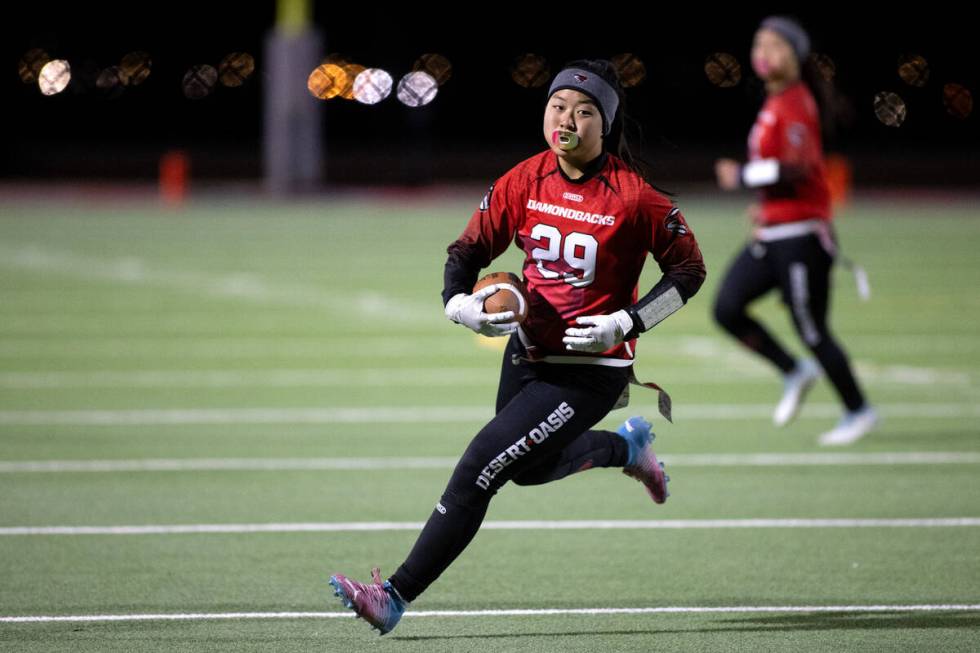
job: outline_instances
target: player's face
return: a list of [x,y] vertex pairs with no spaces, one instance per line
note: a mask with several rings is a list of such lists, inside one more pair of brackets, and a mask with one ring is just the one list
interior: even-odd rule
[[544,136],[552,151],[564,158],[588,161],[601,153],[602,145],[602,117],[594,102],[586,95],[573,89],[563,89],[555,92],[548,101],[544,116]]
[[799,76],[799,65],[792,47],[783,37],[769,29],[763,28],[756,31],[751,51],[752,68],[762,81],[787,80],[794,79]]

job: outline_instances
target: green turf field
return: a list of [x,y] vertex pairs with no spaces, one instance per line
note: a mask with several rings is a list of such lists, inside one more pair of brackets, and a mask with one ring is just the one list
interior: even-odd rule
[[[774,373],[737,349],[708,320],[713,290],[744,235],[743,199],[727,204],[692,196],[678,198],[706,254],[708,280],[698,297],[639,342],[638,377],[666,385],[675,403],[675,424],[656,419],[657,449],[673,478],[667,505],[652,505],[639,485],[614,470],[595,470],[543,487],[506,487],[493,502],[483,532],[390,635],[380,638],[363,623],[347,617],[325,582],[334,571],[365,581],[373,564],[390,574],[403,559],[447,481],[454,460],[492,411],[500,348],[443,319],[440,298],[445,247],[461,230],[475,204],[390,198],[281,205],[230,201],[193,205],[181,213],[131,206],[7,205],[0,211],[0,651],[709,651],[976,650],[980,645],[980,390],[980,222],[970,201],[857,201],[841,212],[838,227],[845,250],[870,272],[874,298],[862,304],[847,271],[837,270],[833,322],[883,420],[874,435],[846,449],[821,450],[815,437],[835,423],[840,409],[825,381],[816,387],[798,421],[777,431],[768,418],[781,389]],[[612,428],[632,413],[656,417],[653,393],[634,389],[633,405],[602,422]],[[784,310],[771,297],[757,311],[799,351]],[[96,617],[91,621],[14,621],[11,617]],[[520,258],[512,251],[494,269],[518,270]]]

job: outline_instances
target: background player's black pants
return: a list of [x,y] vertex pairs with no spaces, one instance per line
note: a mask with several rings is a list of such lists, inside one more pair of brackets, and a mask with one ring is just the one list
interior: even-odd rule
[[610,431],[588,430],[611,410],[628,382],[629,369],[594,365],[575,365],[523,362],[513,365],[510,356],[523,351],[516,337],[512,336],[504,355],[495,416],[472,440],[456,467],[446,489],[406,560],[389,579],[405,600],[412,601],[432,583],[466,547],[479,529],[493,495],[510,479],[521,486],[546,483],[592,467],[624,466],[628,457],[628,446],[623,438]]
[[769,360],[785,374],[793,370],[795,361],[764,327],[747,314],[746,309],[751,302],[775,288],[780,288],[782,301],[790,310],[795,327],[801,338],[820,363],[848,410],[856,410],[864,406],[865,400],[855,380],[846,354],[831,334],[827,322],[829,308],[830,276],[833,259],[815,234],[800,237],[763,243],[750,243],[735,259],[723,280],[715,301],[714,315],[717,322],[747,347]]

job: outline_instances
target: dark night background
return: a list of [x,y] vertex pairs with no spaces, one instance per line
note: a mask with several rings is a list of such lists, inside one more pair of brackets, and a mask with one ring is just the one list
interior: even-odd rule
[[[718,156],[744,156],[744,142],[763,95],[747,66],[749,44],[760,18],[787,8],[763,8],[737,12],[663,10],[657,5],[556,6],[552,15],[472,5],[339,9],[332,3],[315,3],[314,21],[324,39],[324,54],[339,53],[366,66],[387,68],[397,80],[423,52],[440,52],[453,63],[453,75],[430,106],[409,110],[391,97],[374,108],[336,99],[323,104],[327,183],[487,181],[544,146],[540,131],[545,89],[522,89],[511,80],[509,68],[516,56],[530,52],[545,56],[554,72],[568,59],[633,53],[647,65],[647,80],[627,92],[629,111],[645,130],[641,151],[665,182],[699,182],[711,179],[711,162]],[[249,179],[261,176],[261,121],[264,39],[276,20],[274,3],[203,3],[93,4],[98,10],[50,5],[16,11],[3,22],[1,83],[6,119],[0,177],[9,181],[63,179],[154,179],[161,153],[179,147],[190,153],[196,178]],[[838,90],[853,103],[855,118],[826,148],[851,156],[857,183],[976,187],[980,135],[978,109],[965,119],[953,118],[942,105],[943,84],[954,81],[979,94],[975,27],[965,14],[930,15],[902,14],[891,6],[861,9],[863,18],[825,7],[787,12],[800,18],[812,34],[815,49],[836,61]],[[52,57],[68,59],[76,72],[86,59],[99,66],[111,65],[132,50],[145,50],[152,56],[152,73],[146,82],[113,98],[74,81],[62,95],[45,97],[17,77],[17,60],[31,47],[44,47]],[[201,100],[186,100],[179,86],[185,70],[195,63],[216,63],[232,50],[253,54],[257,72],[241,89],[220,88]],[[706,57],[717,51],[731,52],[743,63],[742,83],[727,90],[710,85],[703,70]],[[896,91],[908,105],[908,118],[900,128],[886,127],[875,118],[872,99],[878,91]],[[930,78],[924,88],[909,87],[897,74],[898,57],[911,53],[923,55],[930,65]]]

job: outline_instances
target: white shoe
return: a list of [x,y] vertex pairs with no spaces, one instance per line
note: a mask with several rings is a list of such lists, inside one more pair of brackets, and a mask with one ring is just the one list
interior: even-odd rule
[[773,414],[773,421],[776,426],[783,426],[791,421],[797,414],[806,394],[820,375],[820,369],[812,359],[800,359],[793,371],[784,376],[784,387],[782,397]]
[[878,417],[876,411],[868,405],[859,410],[846,413],[835,428],[819,436],[819,444],[825,446],[836,446],[850,444],[863,437],[875,427],[878,421]]

